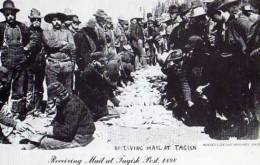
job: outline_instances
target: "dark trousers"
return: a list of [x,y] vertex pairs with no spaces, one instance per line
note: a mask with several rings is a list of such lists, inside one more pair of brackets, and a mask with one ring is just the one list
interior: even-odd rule
[[234,53],[231,57],[220,58],[219,61],[217,68],[216,77],[217,81],[214,84],[214,88],[216,93],[214,94],[215,98],[215,104],[218,111],[220,111],[227,116],[227,117],[230,121],[239,122],[243,119],[243,115],[246,109],[246,95],[245,72],[245,67],[244,62],[246,61],[241,60],[240,56],[236,56]]
[[15,113],[19,113],[24,110],[25,101],[24,99],[26,95],[27,91],[27,86],[26,79],[27,75],[26,66],[27,68],[26,61],[26,57],[23,50],[23,47],[19,45],[9,45],[9,47],[6,47],[2,48],[1,60],[2,64],[2,65],[8,69],[8,86],[12,92],[11,99],[15,102],[11,109],[11,111]]
[[45,65],[44,63],[40,64],[39,63],[35,64],[30,64],[28,68],[27,67],[28,83],[27,102],[27,106],[29,110],[31,110],[35,108],[39,108],[40,103],[42,99],[44,90],[43,87],[43,83],[45,75]]
[[72,88],[73,70],[73,66],[71,61],[63,62],[58,62],[48,61],[46,67],[46,76],[47,86],[52,83],[57,81],[62,83],[66,89],[70,92],[72,92]]

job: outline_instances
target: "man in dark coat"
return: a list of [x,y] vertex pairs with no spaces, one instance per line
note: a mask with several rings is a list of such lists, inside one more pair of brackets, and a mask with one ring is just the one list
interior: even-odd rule
[[2,65],[8,69],[8,82],[10,89],[12,85],[12,97],[11,95],[12,102],[12,106],[11,110],[15,113],[21,114],[22,110],[24,112],[25,107],[26,87],[25,81],[26,75],[26,67],[25,63],[27,59],[27,55],[25,52],[24,48],[27,44],[29,40],[29,31],[27,27],[23,24],[17,21],[16,20],[16,13],[20,10],[14,7],[14,2],[10,0],[6,0],[3,4],[3,8],[0,11],[4,14],[6,21],[0,23],[0,35],[1,55],[1,59]]
[[[144,65],[144,61],[145,53],[143,45],[144,41],[144,37],[143,28],[138,22],[140,22],[137,20],[141,18],[132,18],[130,22],[131,22],[130,27],[130,41],[137,58],[139,59],[135,60],[139,63],[138,64]],[[136,69],[138,67],[136,63],[135,68]]]
[[121,15],[118,19],[118,22],[115,29],[115,43],[117,51],[117,53],[119,53],[123,50],[123,46],[128,44],[127,32],[124,27],[126,26],[126,22],[128,22],[128,20],[127,19],[122,17]]
[[39,147],[45,149],[62,149],[67,148],[80,147],[85,146],[91,142],[93,138],[93,134],[95,130],[95,126],[92,117],[88,108],[81,99],[74,95],[69,93],[67,89],[59,82],[55,82],[48,86],[48,92],[50,99],[54,100],[57,110],[57,112],[51,126],[43,128],[37,131],[39,133],[47,136],[41,140]]
[[79,32],[76,33],[74,37],[76,48],[76,62],[78,66],[80,71],[83,71],[91,61],[91,53],[95,52],[97,51],[98,41],[98,37],[95,32],[95,26],[96,22],[94,19],[90,19],[87,24],[87,26],[82,28]]
[[104,25],[105,25],[106,18],[106,14],[103,9],[98,9],[94,15],[95,17],[96,22],[95,27],[95,32],[98,38],[97,42],[98,42],[97,46],[97,50],[95,51],[99,51],[105,53],[103,54],[107,54],[107,45],[105,29]]
[[98,37],[96,33],[95,32],[95,26],[96,22],[94,19],[90,19],[88,22],[86,27],[84,27],[80,30],[74,35],[74,39],[76,48],[75,55],[76,53],[76,63],[78,67],[78,71],[76,75],[75,86],[75,94],[79,94],[80,93],[81,85],[82,85],[81,80],[81,74],[85,69],[90,64],[92,59],[91,57],[92,53],[96,52],[98,44]]
[[244,132],[244,127],[247,124],[245,112],[246,108],[246,95],[248,91],[248,85],[246,79],[246,60],[245,56],[246,44],[246,30],[244,26],[240,23],[237,16],[239,9],[239,0],[227,0],[219,6],[217,11],[213,15],[213,20],[221,24],[218,28],[218,35],[216,36],[217,40],[215,47],[218,52],[219,58],[218,67],[216,68],[217,72],[216,76],[219,76],[218,82],[216,87],[217,97],[219,102],[214,105],[218,105],[218,109],[228,118],[228,127],[224,130],[223,134],[227,136],[235,136],[239,137],[243,136]]
[[[95,121],[103,117],[108,115],[107,102],[109,99],[116,105],[118,105],[118,101],[115,97],[113,93],[113,89],[115,88],[113,81],[109,81],[115,78],[109,77],[115,74],[110,74],[107,70],[106,61],[107,61],[103,53],[97,52],[96,51],[92,57],[93,61],[86,67],[81,76],[81,87],[82,87],[79,94],[80,97],[86,104],[90,109],[93,116],[94,121]],[[112,70],[113,73],[117,72]]]
[[27,103],[27,107],[28,111],[33,110],[39,110],[40,103],[42,99],[44,90],[43,89],[43,83],[45,75],[45,59],[44,54],[42,48],[42,39],[43,31],[41,28],[41,17],[42,19],[40,12],[36,9],[32,9],[30,14],[29,17],[31,24],[29,28],[30,32],[30,42],[26,45],[25,50],[31,54],[31,56],[28,62],[29,67],[28,68],[28,84]]
[[[252,95],[251,102],[252,106],[251,113],[256,117],[257,113],[259,117],[260,110],[259,106],[260,102],[259,98],[260,92],[260,87],[259,83],[260,77],[259,78],[260,69],[259,67],[260,61],[259,57],[260,53],[260,16],[259,16],[257,21],[253,24],[250,30],[248,39],[247,48],[247,52],[249,55],[249,62],[250,70],[249,70],[251,74],[250,75],[250,79],[251,85],[250,94]],[[260,9],[259,5],[260,5],[259,1],[255,0],[251,0],[252,6],[253,6],[257,9],[259,14],[260,14]],[[258,119],[259,122],[259,118]]]

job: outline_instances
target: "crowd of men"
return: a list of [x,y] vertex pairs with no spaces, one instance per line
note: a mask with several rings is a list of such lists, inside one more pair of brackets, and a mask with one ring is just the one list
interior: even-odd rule
[[[85,26],[80,27],[81,22],[78,16],[69,11],[48,14],[42,17],[40,11],[34,8],[28,17],[31,23],[29,27],[16,20],[16,15],[19,11],[11,0],[5,0],[0,11],[4,15],[6,20],[0,23],[1,66],[0,71],[1,82],[0,91],[0,105],[2,110],[8,103],[12,117],[0,113],[0,123],[13,127],[19,130],[26,130],[28,126],[22,122],[30,114],[52,116],[53,120],[51,126],[40,128],[36,132],[45,136],[41,141],[32,145],[47,149],[56,149],[81,146],[85,146],[91,141],[95,128],[94,122],[108,115],[107,103],[109,99],[116,107],[121,103],[115,96],[116,87],[121,87],[133,82],[132,72],[143,67],[148,64],[155,65],[158,61],[167,77],[166,94],[167,106],[173,110],[175,116],[187,123],[191,121],[201,113],[200,121],[204,121],[205,129],[207,133],[217,132],[222,135],[241,137],[245,135],[247,129],[257,123],[256,111],[259,106],[259,75],[258,58],[260,50],[259,16],[258,18],[259,1],[252,0],[250,4],[241,4],[239,0],[210,0],[206,1],[194,0],[191,4],[171,5],[167,13],[162,14],[161,18],[155,19],[151,13],[147,13],[147,23],[140,17],[134,17],[130,21],[120,16],[115,27],[111,19],[104,10],[98,9]],[[224,130],[217,131],[219,120],[218,116],[226,117]],[[44,79],[46,79],[48,100],[45,107],[43,103]],[[42,19],[51,25],[51,29],[41,29],[41,23]],[[2,143],[8,143],[8,139],[1,132]]]
[[[122,87],[134,81],[131,72],[133,72],[136,66],[134,58],[134,52],[129,44],[128,21],[122,17],[118,18],[118,26],[114,29],[112,19],[103,10],[98,9],[94,15],[94,18],[89,19],[86,25],[80,28],[81,21],[77,15],[72,14],[70,10],[65,10],[64,13],[50,13],[42,17],[40,11],[34,8],[30,12],[29,18],[30,22],[29,28],[24,24],[16,20],[16,15],[19,10],[15,6],[14,2],[10,0],[3,1],[3,7],[0,11],[5,17],[6,20],[0,23],[1,57],[1,68],[0,66],[1,86],[0,92],[1,98],[1,106],[0,123],[14,128],[21,131],[31,129],[24,121],[28,115],[52,117],[53,119],[51,126],[42,128],[38,128],[37,133],[45,136],[38,144],[33,143],[34,146],[47,149],[57,149],[70,147],[83,146],[89,143],[95,130],[94,122],[105,116],[109,115],[107,105],[109,99],[115,106],[119,106],[119,101],[115,96],[115,90],[118,86]],[[144,37],[138,31],[133,31],[132,35],[136,37],[136,52],[138,52],[143,48],[140,44],[139,37]],[[47,100],[44,105],[43,99],[44,87],[44,80],[46,80],[47,88]],[[43,19],[52,26],[48,29],[41,29],[41,23]],[[1,142],[5,143],[9,143],[8,138],[1,132]],[[137,26],[132,29],[137,30]]]
[[[162,63],[162,71],[167,75],[166,96],[166,104],[170,109],[174,109],[174,115],[189,125],[197,124],[205,126],[205,132],[217,139],[227,139],[231,137],[244,138],[248,135],[249,130],[259,127],[256,113],[259,111],[259,69],[258,65],[259,45],[259,1],[252,1],[246,4],[238,0],[213,0],[209,1],[192,1],[190,8],[185,5],[177,6],[170,6],[169,12],[171,16],[175,18],[171,24],[173,28],[169,34],[168,46],[170,49],[170,55],[166,54]],[[178,16],[181,18],[179,21]]]

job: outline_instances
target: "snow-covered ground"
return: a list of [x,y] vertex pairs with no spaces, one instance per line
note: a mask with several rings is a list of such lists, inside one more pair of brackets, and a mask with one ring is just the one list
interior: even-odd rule
[[165,84],[162,80],[164,76],[159,66],[149,66],[134,73],[135,81],[133,84],[122,89],[122,93],[118,97],[121,102],[119,107],[115,107],[115,111],[120,114],[120,118],[113,118],[107,121],[100,121],[96,122],[96,129],[95,137],[107,143],[117,145],[139,145],[143,144],[152,145],[161,145],[184,144],[197,144],[198,141],[210,140],[210,138],[207,134],[203,133],[204,129],[201,127],[189,127],[185,125],[180,121],[172,117],[172,112],[167,110],[161,105],[159,105],[161,94],[157,89]]

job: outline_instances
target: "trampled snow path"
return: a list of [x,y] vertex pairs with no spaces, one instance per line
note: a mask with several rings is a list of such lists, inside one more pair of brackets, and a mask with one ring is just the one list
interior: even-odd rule
[[122,93],[118,97],[120,101],[120,106],[114,109],[120,114],[120,118],[113,118],[107,121],[100,121],[96,122],[96,129],[95,138],[111,144],[122,145],[138,145],[142,144],[153,145],[192,144],[195,144],[199,141],[210,140],[209,136],[203,132],[203,127],[188,127],[181,122],[172,117],[172,112],[166,110],[163,106],[159,105],[161,94],[158,90],[157,87],[163,86],[164,81],[161,81],[164,75],[161,71],[159,66],[150,66],[134,73],[135,82],[127,87],[122,89]]
[[[96,131],[94,135],[94,140],[83,149],[87,150],[107,148],[116,146],[153,145],[167,145],[186,144],[195,145],[198,141],[211,140],[209,136],[203,132],[203,127],[188,127],[173,117],[171,111],[167,111],[163,106],[159,105],[161,94],[158,89],[164,85],[162,79],[164,76],[159,66],[153,66],[151,67],[147,67],[134,73],[135,82],[133,84],[121,89],[121,93],[118,97],[120,101],[120,106],[113,108],[112,113],[117,113],[121,116],[118,118],[114,118],[104,121],[98,121],[95,123],[96,127]],[[4,146],[8,149],[10,148],[17,149],[21,148],[16,144]],[[17,144],[20,139],[13,138]],[[75,148],[74,150],[79,150]]]

